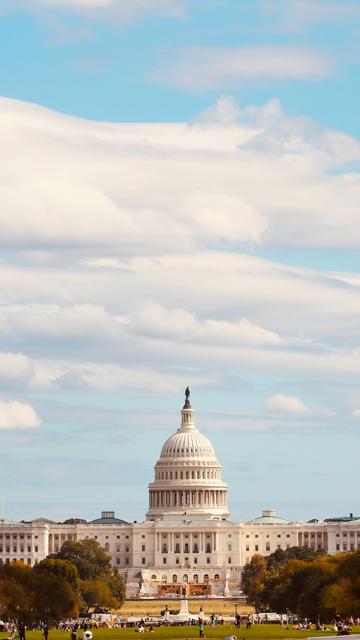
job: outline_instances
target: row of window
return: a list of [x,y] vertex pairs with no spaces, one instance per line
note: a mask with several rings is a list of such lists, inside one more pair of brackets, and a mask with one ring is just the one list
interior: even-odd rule
[[[5,533],[7,534],[0,533],[0,540],[4,538],[6,539],[10,539],[10,538],[14,539],[18,539],[18,536],[21,540],[25,539],[25,534],[14,533],[10,534],[11,533]],[[32,535],[31,534],[27,534],[26,537],[27,539],[31,539],[32,537]],[[37,539],[38,539],[38,535],[35,535],[34,538]]]
[[[175,543],[174,548],[174,553],[190,553],[190,547],[189,543],[185,543],[182,551],[180,543]],[[199,553],[200,549],[198,543],[194,543],[192,549],[192,553]],[[161,550],[162,553],[168,553],[169,549],[167,544],[163,542]],[[210,543],[206,543],[205,548],[205,553],[212,553],[212,547]],[[145,545],[142,545],[142,551],[145,551]],[[230,546],[232,545],[227,545]]]
[[183,479],[217,479],[218,475],[217,470],[200,470],[194,471],[168,471],[157,471],[156,475],[156,479],[164,480]]
[[[14,545],[12,547],[8,546],[5,546],[5,552],[8,553],[17,553],[17,547],[18,546]],[[31,550],[31,545],[27,545],[27,552],[31,554],[32,548]],[[20,553],[24,553],[24,546],[19,546],[19,551]],[[36,544],[34,547],[34,552],[38,552],[38,547]],[[3,553],[3,548],[4,547],[0,546],[0,553]]]
[[[277,538],[281,538],[282,536],[282,534],[277,534]],[[251,537],[250,536],[249,534],[245,534],[247,535],[245,536],[247,539]],[[254,535],[255,538],[259,538],[259,535],[257,534]],[[286,538],[290,538],[290,534],[286,534]],[[267,533],[266,538],[270,538],[270,535],[268,534]],[[305,535],[307,535],[306,533]]]
[[[193,564],[198,564],[198,558],[195,556],[192,561]],[[207,556],[209,557],[206,557],[206,562],[207,564],[211,564],[211,557]],[[163,565],[167,565],[167,558],[163,556],[162,561],[163,559]],[[190,558],[186,557],[184,559],[185,565],[189,564],[189,559]],[[180,560],[181,559],[177,558],[175,560],[175,564],[180,564]],[[145,565],[146,563],[146,559],[142,557],[142,564]],[[228,557],[228,564],[231,564],[232,560],[231,557]]]
[[[125,537],[125,539],[129,539],[129,535],[122,534],[120,535],[116,535],[116,539],[120,539],[121,537]],[[88,538],[97,540],[98,538],[98,536],[96,535],[92,536],[88,536],[88,535],[84,538],[88,539],[90,539]],[[109,535],[105,535],[105,539],[109,539]],[[145,538],[144,534],[142,537]],[[102,538],[102,536],[99,537]],[[115,537],[114,535],[113,537]]]
[[[352,551],[356,549],[360,549],[360,542],[357,543],[357,546],[355,543],[351,543],[348,545],[345,541],[342,545],[342,550],[345,551],[349,550]],[[336,550],[339,551],[340,551],[340,543],[337,543],[336,546]]]

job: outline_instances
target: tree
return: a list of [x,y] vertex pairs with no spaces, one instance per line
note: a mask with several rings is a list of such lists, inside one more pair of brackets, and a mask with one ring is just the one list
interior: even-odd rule
[[97,606],[111,608],[116,607],[118,603],[109,586],[104,580],[98,579],[96,580],[87,580],[81,581],[80,589],[81,591],[81,596],[88,613],[92,607],[93,608]]
[[278,549],[266,558],[267,566],[267,570],[273,570],[277,571],[280,565],[284,564],[290,560],[300,560],[309,561],[317,559],[321,555],[323,555],[323,551],[315,551],[307,547],[291,547],[285,550]]
[[76,566],[68,560],[62,560],[50,558],[46,558],[36,565],[33,570],[37,573],[50,575],[64,579],[72,586],[75,591],[78,591],[79,585],[79,574]]
[[1,565],[0,570],[0,605],[1,617],[6,618],[27,624],[33,624],[33,611],[34,607],[33,594],[34,592],[33,587],[32,572],[31,568],[19,563]]
[[34,608],[36,615],[36,620],[51,623],[55,622],[68,617],[76,617],[79,612],[79,592],[74,590],[73,586],[65,578],[59,577],[43,572],[34,572],[36,579],[36,586],[34,594]]
[[[120,608],[125,598],[125,587],[123,579],[116,569],[111,568],[111,558],[105,552],[97,541],[90,539],[86,539],[76,542],[66,541],[60,551],[56,554],[49,557],[52,562],[66,561],[74,565],[77,569],[78,574],[80,578],[80,593],[83,600],[88,608],[96,604],[100,606],[115,607]],[[91,581],[96,582],[93,586],[89,585]],[[106,605],[100,603],[106,601]]]
[[247,598],[248,603],[254,606],[257,612],[262,604],[262,592],[264,587],[264,583],[266,568],[266,561],[264,557],[259,554],[255,554],[249,563],[245,565],[242,577],[242,585],[243,591]]
[[34,567],[33,571],[37,580],[37,598],[36,607],[43,610],[43,619],[47,621],[51,621],[78,614],[80,602],[79,575],[76,566],[71,563],[67,560],[61,560],[46,558]]
[[330,585],[324,589],[322,596],[323,606],[332,611],[333,615],[338,614],[345,616],[351,615],[356,616],[360,616],[360,550],[352,552],[340,554],[335,559],[337,570],[337,580],[335,584]]
[[64,576],[51,574],[43,569],[32,568],[21,563],[12,563],[0,566],[0,609],[2,617],[24,623],[29,626],[41,622],[55,622],[65,617],[77,615],[79,610],[79,594],[72,583]]
[[79,575],[82,580],[97,579],[98,577],[111,572],[110,556],[105,552],[97,541],[92,539],[87,539],[76,542],[70,541],[65,541],[59,552],[48,557],[51,559],[62,560],[66,560],[76,566]]
[[126,590],[124,581],[122,577],[119,573],[115,567],[110,574],[102,575],[102,579],[109,588],[113,597],[117,600],[117,607],[119,608],[125,599],[126,594]]

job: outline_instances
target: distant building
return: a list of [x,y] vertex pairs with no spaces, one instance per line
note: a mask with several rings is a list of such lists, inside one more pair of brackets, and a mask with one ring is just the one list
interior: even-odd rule
[[329,518],[324,521],[291,522],[277,516],[274,510],[264,510],[261,516],[245,523],[230,522],[227,501],[228,488],[221,475],[221,467],[210,441],[195,427],[194,414],[187,391],[179,429],[163,445],[159,459],[156,464],[154,481],[149,485],[149,506],[145,521],[131,524],[116,517],[114,511],[103,511],[100,518],[89,522],[76,518],[59,523],[41,517],[32,521],[15,523],[0,521],[0,564],[16,560],[33,565],[50,554],[58,551],[66,540],[96,539],[111,557],[113,566],[125,577],[128,596],[180,595],[184,588],[189,595],[235,596],[241,588],[241,570],[256,552],[267,556],[276,550],[295,546],[306,547],[332,554],[342,551],[360,549],[360,519],[353,516],[341,518]]

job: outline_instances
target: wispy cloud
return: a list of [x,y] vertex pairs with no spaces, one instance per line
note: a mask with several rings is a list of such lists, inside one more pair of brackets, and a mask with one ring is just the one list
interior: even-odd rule
[[360,20],[360,8],[358,3],[351,0],[328,0],[325,2],[322,0],[260,0],[258,3],[258,10],[270,17],[273,24],[276,24],[279,31],[292,32],[304,31],[320,25],[326,25],[334,23],[339,27],[341,25],[346,26],[350,29],[354,28],[356,22]]
[[5,0],[4,6],[9,10],[19,7],[25,10],[32,11],[52,13],[59,11],[63,13],[75,13],[87,16],[91,19],[99,19],[104,20],[109,19],[117,21],[121,24],[126,23],[143,16],[152,15],[163,17],[184,18],[186,14],[184,0]]
[[176,88],[189,91],[228,90],[245,81],[259,81],[312,80],[331,75],[335,66],[334,58],[330,54],[314,49],[283,45],[275,45],[261,46],[255,45],[244,47],[202,46],[185,48],[170,55],[168,61],[152,74],[151,79],[157,82],[162,82]]

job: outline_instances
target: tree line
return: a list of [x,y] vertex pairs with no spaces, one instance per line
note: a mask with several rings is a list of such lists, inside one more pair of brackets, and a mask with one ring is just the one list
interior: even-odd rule
[[293,547],[286,550],[278,550],[266,558],[257,553],[244,568],[242,582],[243,590],[248,602],[258,611],[265,610],[281,613],[292,612],[304,619],[331,621],[337,614],[343,617],[352,616],[360,616],[360,551],[345,552],[332,556],[305,548]]
[[89,613],[94,607],[120,608],[125,597],[125,584],[117,570],[111,567],[110,558],[95,540],[88,539],[77,542],[66,541],[59,552],[48,557],[32,567],[18,561],[0,566],[0,614],[2,618],[17,623],[22,622],[29,627],[39,624],[52,624],[68,617],[78,617],[80,610]]

